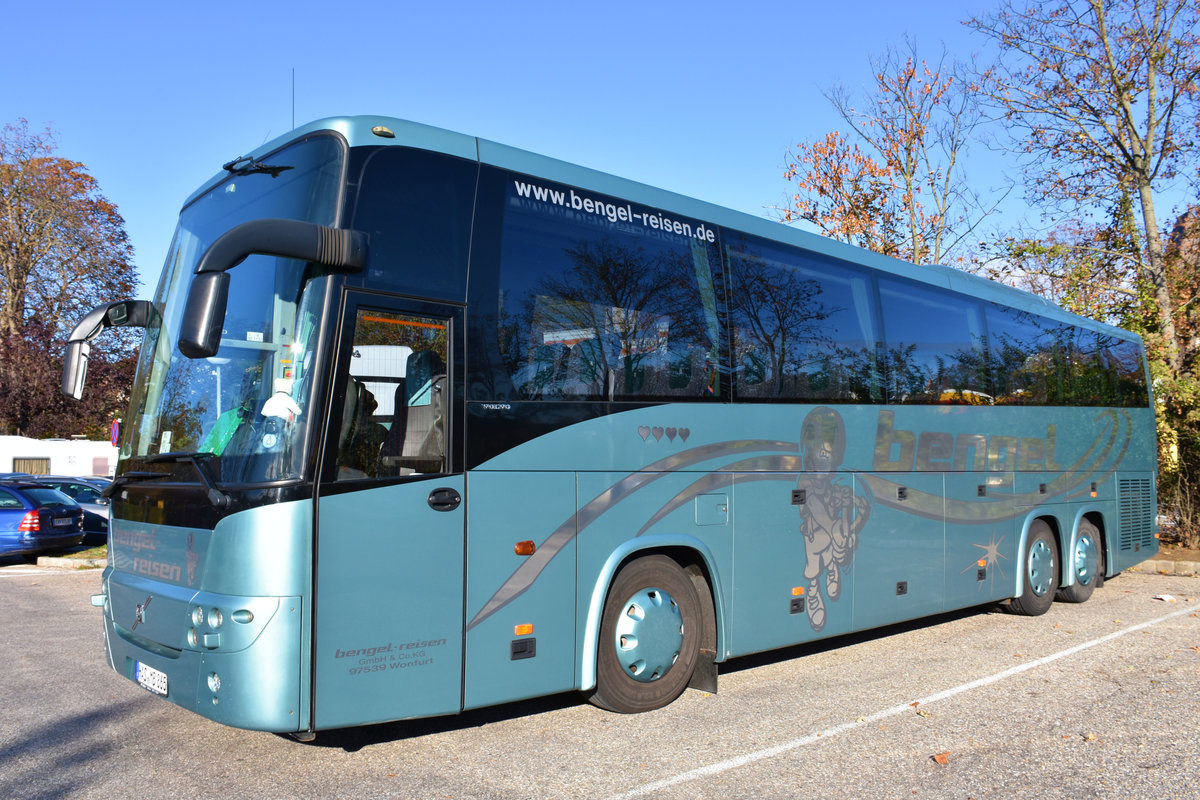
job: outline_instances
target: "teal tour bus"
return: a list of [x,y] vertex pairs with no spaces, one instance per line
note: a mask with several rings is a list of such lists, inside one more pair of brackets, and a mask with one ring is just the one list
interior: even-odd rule
[[311,737],[320,730],[443,714],[572,690],[615,712],[661,708],[690,686],[715,691],[719,664],[734,657],[966,607],[1000,603],[1026,616],[1045,613],[1053,601],[1083,602],[1109,577],[1157,552],[1155,427],[1143,347],[1136,335],[1072,315],[1037,297],[945,267],[912,265],[751,216],[473,137],[388,118],[352,117],[316,121],[228,163],[185,202],[154,299],[109,301],[82,319],[67,346],[62,391],[77,398],[84,391],[90,342],[114,326],[145,328],[112,494],[109,558],[100,593],[108,661],[115,671],[162,698],[226,725]]

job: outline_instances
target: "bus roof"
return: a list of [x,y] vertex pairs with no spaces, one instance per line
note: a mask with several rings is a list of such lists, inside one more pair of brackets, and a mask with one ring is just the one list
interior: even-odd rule
[[[924,283],[931,284],[1022,310],[1069,322],[1123,338],[1139,340],[1136,334],[1069,312],[1039,296],[947,266],[915,264],[844,243],[776,221],[744,213],[642,183],[479,138],[402,119],[379,116],[350,116],[320,119],[297,128],[252,150],[247,156],[260,158],[292,141],[316,132],[331,131],[343,137],[350,146],[405,146],[438,152],[560,183],[575,186],[751,234]],[[219,172],[188,198],[185,206],[229,176],[228,172]],[[382,127],[393,135],[375,133]]]

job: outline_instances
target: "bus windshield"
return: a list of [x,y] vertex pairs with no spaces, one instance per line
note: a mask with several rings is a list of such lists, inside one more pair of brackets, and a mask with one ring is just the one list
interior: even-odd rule
[[297,479],[303,468],[307,406],[313,390],[312,362],[324,285],[314,268],[294,259],[254,255],[232,269],[228,304],[218,354],[208,359],[187,359],[176,347],[184,305],[198,259],[217,237],[240,223],[259,218],[286,218],[327,225],[335,224],[339,207],[344,147],[338,138],[315,135],[255,161],[244,159],[227,166],[230,176],[192,201],[182,213],[153,303],[158,313],[147,330],[140,353],[127,436],[122,444],[121,459],[146,459],[168,453],[206,454],[205,470],[221,483],[245,483]]

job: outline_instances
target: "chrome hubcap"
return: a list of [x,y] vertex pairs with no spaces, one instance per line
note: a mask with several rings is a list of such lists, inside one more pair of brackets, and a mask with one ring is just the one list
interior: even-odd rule
[[1077,582],[1084,585],[1090,584],[1099,568],[1098,551],[1095,543],[1090,536],[1081,536],[1075,543],[1073,558],[1073,566]]
[[1028,558],[1028,578],[1030,586],[1036,596],[1044,596],[1052,587],[1054,563],[1053,552],[1048,544],[1043,540],[1038,540],[1031,549]]
[[661,589],[650,587],[637,592],[625,602],[623,611],[616,625],[614,643],[618,660],[627,675],[640,682],[651,682],[663,676],[677,660],[683,645],[683,621],[678,604],[672,596]]

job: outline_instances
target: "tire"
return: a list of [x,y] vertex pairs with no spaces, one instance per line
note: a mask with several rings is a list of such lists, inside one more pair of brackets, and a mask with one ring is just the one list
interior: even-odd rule
[[1030,527],[1026,548],[1022,556],[1023,593],[1011,601],[1008,609],[1014,613],[1027,616],[1043,615],[1052,606],[1059,584],[1058,546],[1053,531],[1044,520],[1035,520]]
[[1089,599],[1102,580],[1104,561],[1101,536],[1097,527],[1089,521],[1083,520],[1080,524],[1076,539],[1065,565],[1067,569],[1074,573],[1074,583],[1060,588],[1056,598],[1064,602],[1081,603]]
[[619,713],[639,713],[663,707],[678,697],[689,684],[699,655],[701,621],[700,604],[693,582],[675,561],[665,556],[656,555],[639,558],[620,569],[609,589],[602,616],[597,658],[597,684],[588,700],[595,705]]

